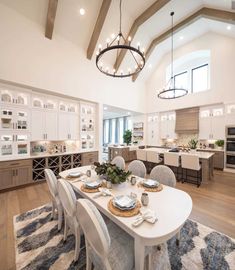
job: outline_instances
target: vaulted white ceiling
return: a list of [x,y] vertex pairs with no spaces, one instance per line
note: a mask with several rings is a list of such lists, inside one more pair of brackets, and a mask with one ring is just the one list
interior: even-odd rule
[[[75,44],[84,51],[84,57],[86,57],[86,52],[102,2],[102,0],[58,0],[58,5],[53,36],[54,39],[58,35]],[[200,8],[204,6],[226,10],[232,10],[231,5],[232,0],[172,0],[167,4],[158,12],[146,21],[138,30],[133,40],[133,44],[140,42],[142,47],[147,48],[153,39],[170,28],[171,23],[171,19],[169,15],[170,11],[175,11],[175,15],[174,19],[176,24],[180,21]],[[232,25],[232,29],[228,32],[226,29],[227,24],[222,22],[213,21],[208,19],[200,19],[176,34],[175,39],[176,47],[181,46],[193,39],[198,37],[207,32],[211,31],[230,36],[235,37],[235,25]],[[48,0],[0,0],[0,3],[4,4],[25,16],[40,28],[44,36],[46,18],[48,5]],[[128,33],[135,19],[156,0],[123,0],[123,18],[122,25],[124,34]],[[96,46],[98,48],[99,43],[105,44],[107,38],[113,33],[117,33],[119,28],[119,0],[112,0],[106,19]],[[156,65],[163,55],[170,50],[170,44],[168,39],[155,48],[138,80],[146,80],[151,72],[148,68],[148,64]],[[120,67],[123,69],[127,69],[129,65],[129,60],[127,56]],[[79,15],[79,8],[84,8],[86,12],[84,16]],[[114,65],[114,58],[109,58],[110,65]],[[95,52],[91,60],[95,63]],[[180,35],[184,37],[183,40],[179,40]]]

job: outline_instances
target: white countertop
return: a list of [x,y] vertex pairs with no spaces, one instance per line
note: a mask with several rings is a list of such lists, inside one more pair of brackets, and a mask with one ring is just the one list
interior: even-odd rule
[[97,149],[93,149],[87,150],[83,149],[81,150],[69,152],[57,153],[49,154],[51,153],[41,153],[28,155],[20,156],[16,156],[0,158],[0,162],[3,161],[21,160],[26,159],[42,158],[49,157],[65,155],[79,154],[84,153],[95,152],[99,151]]
[[[198,151],[198,152],[196,151],[194,152],[188,152],[190,153],[184,152],[173,152],[180,155],[183,154],[194,155],[199,156],[200,159],[207,159],[211,158],[214,154],[213,152],[208,152],[204,151],[202,152]],[[144,149],[147,151],[151,151],[156,152],[160,154],[164,154],[165,152],[169,152],[169,149],[159,148],[148,148]]]

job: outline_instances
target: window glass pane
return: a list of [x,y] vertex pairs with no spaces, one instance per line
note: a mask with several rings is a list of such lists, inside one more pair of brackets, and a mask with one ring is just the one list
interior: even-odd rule
[[119,121],[119,143],[123,144],[121,143],[123,143],[123,139],[124,127],[123,126],[124,122],[123,118],[120,118]]
[[115,144],[113,143],[115,143],[115,138],[116,140],[115,136],[116,124],[116,119],[112,119],[112,123],[111,138],[111,143]]
[[105,120],[104,123],[104,143],[109,143],[109,120]]
[[196,68],[192,70],[192,90],[194,93],[197,92],[204,91],[208,89],[208,65],[204,65],[206,66],[203,66]]
[[186,89],[188,88],[188,72],[183,72],[185,73],[178,74],[174,76],[175,87],[177,88],[181,88]]

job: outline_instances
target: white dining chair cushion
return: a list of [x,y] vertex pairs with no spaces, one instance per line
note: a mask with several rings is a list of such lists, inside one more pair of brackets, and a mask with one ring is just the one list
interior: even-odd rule
[[160,163],[161,161],[161,159],[159,157],[159,153],[156,151],[147,151],[147,161],[149,162],[156,163]]
[[93,263],[95,267],[95,270],[102,270],[106,269],[119,270],[129,270],[133,269],[134,263],[134,245],[133,238],[112,222],[105,224],[101,215],[94,205],[88,200],[84,199],[79,199],[77,202],[77,215],[83,217],[80,220],[80,224],[82,228],[85,235],[86,240],[89,244],[85,246],[88,248],[87,253],[90,259]]
[[176,183],[176,180],[174,172],[168,167],[164,165],[158,165],[153,168],[150,174],[150,178],[156,180],[165,185],[172,186],[170,187],[175,187]]
[[111,162],[113,164],[114,164],[121,169],[123,169],[124,171],[125,167],[125,162],[124,158],[120,156],[116,156]]
[[67,215],[71,216],[69,217],[74,217],[76,212],[76,197],[74,191],[71,186],[67,181],[60,179],[58,181],[58,190],[60,199],[64,209]]
[[179,167],[180,165],[179,158],[179,154],[177,153],[167,152],[165,153],[164,154],[164,164],[170,166]]
[[144,149],[137,149],[136,152],[138,161],[139,160],[146,161],[147,157],[146,159],[146,150]]
[[132,172],[132,174],[143,178],[146,176],[146,168],[143,162],[139,160],[135,160],[131,162],[130,163],[128,166],[128,171]]
[[199,171],[201,167],[200,165],[199,158],[197,155],[183,154],[181,154],[181,164],[182,168],[194,170]]

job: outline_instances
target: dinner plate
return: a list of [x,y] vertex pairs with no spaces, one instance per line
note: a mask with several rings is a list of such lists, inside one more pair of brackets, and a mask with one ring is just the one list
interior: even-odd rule
[[91,189],[95,189],[99,187],[100,186],[100,182],[96,181],[91,181],[93,182],[87,182],[85,183],[85,187]]
[[70,172],[68,175],[69,177],[74,178],[80,177],[82,174],[81,172]]
[[116,196],[113,200],[113,205],[116,207],[121,210],[130,210],[134,208],[135,208],[136,204],[136,200],[130,196],[126,195],[118,195],[120,196]]
[[143,186],[151,188],[154,188],[159,186],[159,182],[155,180],[149,179],[143,182]]

